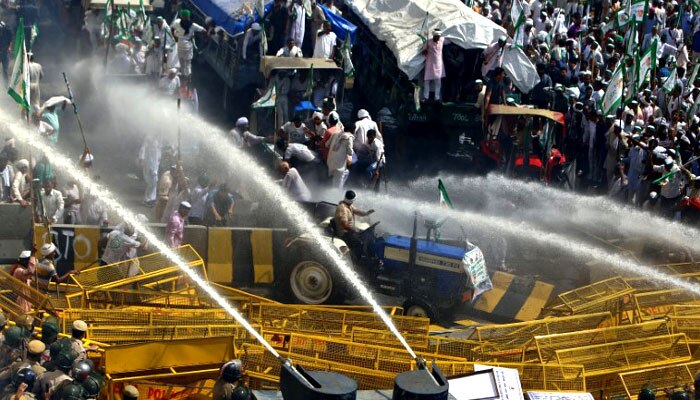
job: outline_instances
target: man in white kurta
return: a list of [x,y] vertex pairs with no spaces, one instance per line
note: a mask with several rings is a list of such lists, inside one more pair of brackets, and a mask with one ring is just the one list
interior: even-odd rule
[[333,57],[333,52],[336,45],[337,35],[331,30],[332,28],[331,24],[328,20],[323,23],[323,28],[316,33],[316,42],[313,55],[313,58],[317,58],[330,59]]
[[191,21],[190,17],[191,13],[189,10],[182,10],[179,18],[174,21],[171,26],[172,32],[174,37],[177,42],[177,53],[180,64],[180,69],[183,79],[187,80],[191,74],[191,66],[194,53],[194,37],[197,32],[206,32],[205,28]]
[[445,41],[440,30],[436,29],[433,32],[433,36],[432,40],[426,42],[423,49],[423,52],[426,58],[424,77],[425,84],[424,89],[424,99],[429,99],[432,84],[434,88],[436,102],[441,100],[441,79],[445,77],[445,72],[442,54],[443,48]]
[[175,52],[175,47],[176,45],[170,26],[165,23],[163,17],[157,17],[156,23],[153,27],[153,37],[159,37],[161,41],[162,50],[167,57],[167,69],[176,68],[180,67],[178,58]]
[[294,0],[290,10],[290,25],[288,39],[293,39],[298,46],[302,48],[304,37],[305,31],[306,13],[301,3],[301,0]]
[[155,205],[157,192],[158,171],[161,158],[161,150],[162,146],[158,137],[154,135],[152,136],[147,136],[140,149],[139,156],[139,163],[142,168],[144,181],[146,184],[143,203],[150,206]]

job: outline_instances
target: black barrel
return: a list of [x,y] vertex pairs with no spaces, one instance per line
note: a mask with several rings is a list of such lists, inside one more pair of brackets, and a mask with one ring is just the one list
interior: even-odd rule
[[437,365],[433,362],[431,371],[421,365],[417,370],[402,373],[396,376],[392,400],[447,400],[449,396],[449,385],[447,380],[441,372]]
[[282,395],[285,400],[355,400],[357,391],[357,383],[353,380],[343,375],[331,372],[319,371],[310,371],[308,372],[298,365],[294,368],[290,365],[285,363],[281,365],[280,380],[280,388]]

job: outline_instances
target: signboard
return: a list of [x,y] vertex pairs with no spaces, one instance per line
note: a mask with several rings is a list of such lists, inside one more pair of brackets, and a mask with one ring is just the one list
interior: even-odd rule
[[488,366],[486,365],[474,364],[474,370],[476,371],[493,370],[493,374],[498,388],[499,395],[498,399],[503,400],[524,400],[524,395],[519,378],[519,374],[517,369]]
[[[130,384],[136,387],[139,392],[139,396],[138,400],[182,400],[195,397],[206,398],[211,398],[212,394],[212,389],[215,383],[215,380],[202,380],[186,385],[167,384],[153,381],[145,381],[131,382]],[[124,385],[122,382],[111,383],[113,396],[116,399],[121,399]]]
[[528,391],[527,394],[530,400],[595,400],[591,393],[579,392],[532,392]]
[[464,269],[468,276],[469,280],[470,286],[474,288],[474,293],[472,297],[473,302],[480,294],[490,290],[493,288],[488,272],[486,268],[485,261],[482,251],[474,245],[473,248],[465,254],[462,261]]
[[449,379],[449,394],[458,400],[475,400],[498,399],[499,394],[493,370],[484,370]]

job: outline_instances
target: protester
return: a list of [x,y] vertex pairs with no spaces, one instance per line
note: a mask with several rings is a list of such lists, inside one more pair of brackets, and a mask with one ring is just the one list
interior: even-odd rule
[[184,201],[179,204],[178,210],[172,213],[166,226],[166,241],[169,247],[173,248],[178,247],[182,244],[183,239],[185,222],[192,207],[191,203]]
[[336,33],[332,32],[332,26],[329,20],[324,21],[321,29],[316,34],[316,41],[313,54],[313,58],[317,58],[330,59],[333,57],[337,39]]
[[180,65],[180,70],[186,85],[189,84],[191,72],[192,60],[194,56],[194,42],[195,34],[201,32],[207,32],[203,27],[191,21],[191,10],[184,9],[180,11],[180,18],[174,20],[171,26],[172,34],[177,44],[177,54]]
[[217,189],[211,192],[208,196],[206,207],[207,207],[207,212],[206,221],[208,226],[228,226],[233,216],[235,203],[234,200],[233,195],[229,193],[228,185],[222,183]]
[[286,189],[293,200],[306,202],[311,201],[311,193],[304,182],[296,168],[290,167],[288,163],[283,161],[278,165],[278,169],[283,178],[281,181],[282,186]]

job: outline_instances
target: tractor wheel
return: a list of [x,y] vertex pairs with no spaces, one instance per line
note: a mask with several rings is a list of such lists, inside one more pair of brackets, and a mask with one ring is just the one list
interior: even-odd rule
[[286,291],[292,301],[296,303],[312,305],[329,304],[342,304],[344,289],[344,282],[332,268],[317,258],[309,255],[308,252],[300,252],[300,256],[290,262],[287,277],[283,278],[286,285]]
[[436,321],[439,316],[436,308],[424,301],[416,299],[408,299],[403,303],[404,315],[407,316],[428,318],[432,321]]

